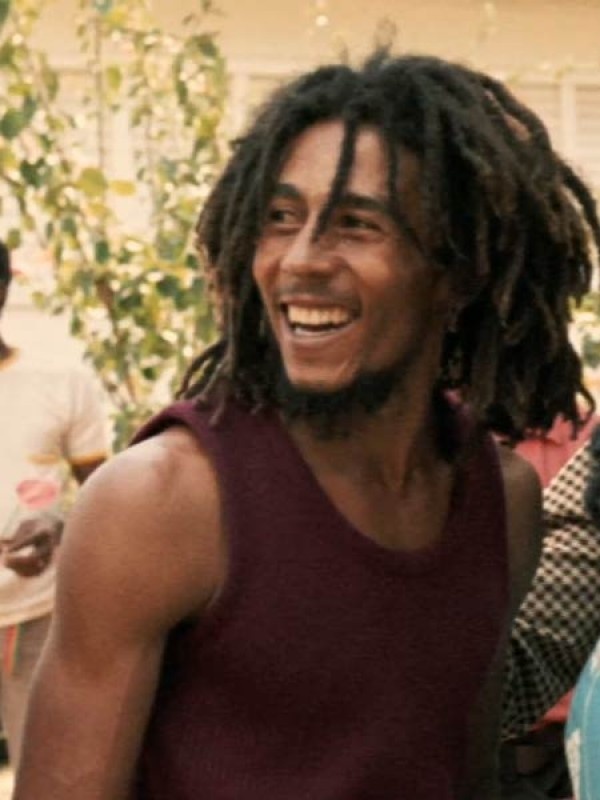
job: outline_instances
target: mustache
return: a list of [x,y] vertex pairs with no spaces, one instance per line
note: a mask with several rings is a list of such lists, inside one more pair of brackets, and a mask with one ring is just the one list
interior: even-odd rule
[[311,284],[305,281],[293,281],[280,286],[274,293],[273,298],[277,305],[286,304],[295,300],[301,300],[304,302],[310,302],[314,301],[316,305],[337,305],[355,310],[357,309],[358,303],[356,297],[347,292],[333,290],[327,286],[315,284]]

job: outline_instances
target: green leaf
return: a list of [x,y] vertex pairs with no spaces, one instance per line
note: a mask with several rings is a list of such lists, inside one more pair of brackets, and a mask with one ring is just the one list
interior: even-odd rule
[[37,290],[31,292],[31,298],[34,304],[39,308],[45,309],[48,308],[49,299],[47,295],[42,292]]
[[101,14],[106,14],[112,10],[113,4],[113,0],[94,0],[94,3],[93,3],[95,10]]
[[76,184],[78,188],[90,197],[102,195],[108,187],[107,181],[102,171],[96,168],[89,167],[83,169]]
[[11,0],[0,0],[0,30],[6,22],[8,16],[11,9]]
[[95,295],[96,284],[94,275],[90,269],[81,269],[78,274],[78,285],[86,298]]
[[8,249],[11,250],[19,248],[21,246],[22,238],[20,229],[16,228],[11,228],[8,232],[5,237],[5,242]]
[[77,223],[75,219],[71,216],[67,216],[62,218],[61,223],[61,229],[64,233],[74,237],[77,233]]
[[203,34],[191,37],[189,41],[190,49],[197,49],[203,56],[210,58],[215,58],[218,56],[219,52],[213,36],[208,34]]
[[[16,50],[15,46],[11,42],[7,41],[0,48],[0,66],[14,66]],[[2,23],[0,20],[0,28]],[[1,16],[1,9],[0,11],[0,18]],[[0,0],[0,4],[3,2]]]
[[34,162],[26,161],[21,162],[19,170],[22,177],[26,184],[39,189],[44,183],[44,179],[47,173],[47,169],[44,161],[40,159]]
[[189,294],[187,291],[180,289],[174,296],[174,300],[175,308],[179,311],[185,311],[190,305],[190,299]]
[[24,98],[21,109],[9,109],[0,120],[0,132],[6,139],[13,139],[21,133],[27,126],[31,120],[37,109],[37,102],[33,96],[27,94]]
[[118,91],[121,86],[122,82],[122,74],[121,69],[115,65],[111,65],[106,69],[105,74],[106,82],[109,88],[114,91]]
[[25,125],[29,124],[35,113],[38,107],[38,101],[31,95],[29,94],[25,96],[22,108],[22,113],[25,120]]
[[110,258],[110,248],[109,243],[105,240],[100,240],[96,242],[94,250],[95,250],[95,258],[96,262],[100,264],[104,264],[108,262]]
[[183,106],[187,101],[189,97],[189,91],[187,85],[184,80],[180,79],[176,79],[175,83],[175,87],[176,93],[179,103]]
[[23,213],[21,216],[20,221],[23,228],[27,231],[36,231],[36,221],[32,215],[28,213]]
[[135,195],[136,191],[136,185],[132,181],[120,180],[111,180],[109,183],[109,189],[116,194],[123,196],[130,196]]
[[70,326],[70,331],[72,335],[76,336],[80,335],[83,329],[83,324],[81,318],[76,314],[74,314],[71,319]]
[[27,119],[20,110],[14,109],[9,109],[2,117],[0,120],[0,134],[5,138],[10,140],[17,137],[27,125]]
[[12,150],[8,147],[0,147],[0,174],[7,174],[9,170],[16,168],[18,163]]
[[162,296],[169,297],[175,297],[180,289],[180,283],[177,278],[170,276],[166,276],[156,283],[156,289]]
[[132,312],[138,310],[141,306],[141,298],[139,293],[135,291],[131,291],[128,295],[121,295],[117,298],[116,305],[120,312],[123,312],[129,315]]

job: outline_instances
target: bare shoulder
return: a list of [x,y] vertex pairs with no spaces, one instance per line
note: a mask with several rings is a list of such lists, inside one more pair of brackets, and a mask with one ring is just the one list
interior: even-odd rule
[[[98,502],[105,505],[107,511],[119,510],[122,502],[128,515],[134,512],[153,515],[170,513],[183,502],[187,510],[194,507],[200,512],[206,509],[206,499],[217,499],[216,480],[210,460],[193,435],[182,426],[177,426],[129,448],[113,457],[94,473],[79,493],[80,502]],[[194,487],[195,491],[190,493],[190,487]]]
[[541,484],[535,468],[524,458],[507,446],[498,445],[499,458],[506,492],[517,499],[525,500],[528,498],[533,501],[541,499]]
[[167,627],[207,606],[218,590],[224,568],[218,484],[211,462],[192,435],[182,427],[176,427],[128,449],[107,462],[94,473],[82,488],[66,527],[59,568],[59,594],[62,582],[70,589],[86,576],[81,590],[101,587],[103,592],[122,591],[122,586],[128,586],[132,597],[148,604],[148,614],[160,612]]
[[513,605],[515,611],[528,589],[539,560],[543,532],[542,521],[542,493],[540,481],[536,471],[531,464],[508,447],[498,446],[504,486],[507,524],[507,533],[511,568]]

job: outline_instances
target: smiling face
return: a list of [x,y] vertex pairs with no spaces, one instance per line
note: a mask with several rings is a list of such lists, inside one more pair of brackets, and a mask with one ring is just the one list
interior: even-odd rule
[[[346,389],[365,376],[397,369],[400,375],[412,375],[419,364],[427,366],[434,380],[450,297],[447,278],[431,267],[413,240],[402,231],[391,215],[387,193],[388,167],[383,145],[377,129],[365,127],[358,132],[353,166],[341,201],[334,210],[322,235],[314,239],[319,216],[327,202],[338,162],[344,131],[341,121],[320,123],[307,129],[294,141],[282,170],[262,228],[253,263],[253,273],[291,386],[308,392],[331,393]],[[424,234],[418,194],[418,161],[405,150],[400,157],[400,196],[404,215],[421,240]]]

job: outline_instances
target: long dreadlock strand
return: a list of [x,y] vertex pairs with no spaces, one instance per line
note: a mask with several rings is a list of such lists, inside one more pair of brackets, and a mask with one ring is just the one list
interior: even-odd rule
[[335,176],[326,202],[319,215],[313,236],[316,240],[322,235],[326,228],[332,213],[338,204],[345,187],[354,158],[357,126],[357,120],[352,116],[344,120],[345,126],[343,139]]

